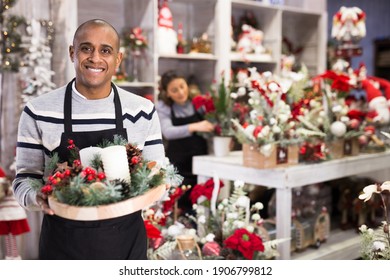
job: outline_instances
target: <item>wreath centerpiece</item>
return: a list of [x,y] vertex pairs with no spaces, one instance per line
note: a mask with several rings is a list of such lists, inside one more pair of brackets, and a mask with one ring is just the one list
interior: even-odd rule
[[56,214],[65,218],[80,220],[97,220],[122,216],[135,212],[149,206],[163,197],[169,187],[177,187],[182,181],[182,176],[177,173],[177,169],[167,160],[160,164],[155,161],[148,161],[143,158],[141,150],[134,145],[126,142],[122,137],[115,136],[113,141],[105,141],[98,147],[89,147],[81,150],[76,147],[72,139],[68,140],[68,147],[71,156],[68,162],[61,163],[58,154],[53,155],[47,169],[49,175],[43,182],[34,181],[34,187],[43,193],[49,195],[49,204]]

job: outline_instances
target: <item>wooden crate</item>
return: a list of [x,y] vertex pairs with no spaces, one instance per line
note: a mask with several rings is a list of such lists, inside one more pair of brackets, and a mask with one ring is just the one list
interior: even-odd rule
[[259,152],[257,145],[243,144],[243,165],[247,167],[252,167],[262,169],[281,167],[298,164],[298,159],[299,147],[296,145],[281,147],[283,146],[273,145],[271,154],[268,157]]

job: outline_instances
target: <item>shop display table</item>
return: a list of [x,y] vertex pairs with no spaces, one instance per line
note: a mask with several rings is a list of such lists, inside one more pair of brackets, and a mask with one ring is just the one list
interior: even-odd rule
[[[197,175],[199,182],[203,182],[207,177],[211,177],[216,173],[219,178],[227,180],[240,180],[246,183],[270,187],[276,189],[276,238],[290,238],[291,232],[292,189],[298,187],[365,173],[373,172],[390,168],[390,151],[380,153],[364,154],[319,163],[307,164],[301,164],[288,167],[271,169],[256,169],[243,166],[243,158],[242,151],[233,151],[228,156],[218,157],[211,155],[193,157],[193,173]],[[279,259],[291,259],[290,246],[290,241],[277,245],[280,255]]]

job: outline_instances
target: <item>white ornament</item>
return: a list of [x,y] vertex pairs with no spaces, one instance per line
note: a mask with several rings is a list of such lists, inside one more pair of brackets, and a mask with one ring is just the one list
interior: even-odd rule
[[346,124],[340,121],[336,121],[332,123],[330,129],[332,134],[337,137],[341,137],[345,135],[347,129]]

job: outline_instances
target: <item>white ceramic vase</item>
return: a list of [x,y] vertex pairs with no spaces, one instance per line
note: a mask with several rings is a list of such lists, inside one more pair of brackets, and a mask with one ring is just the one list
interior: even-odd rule
[[213,139],[213,143],[214,155],[218,157],[225,156],[226,156],[229,154],[231,145],[232,137],[228,136],[214,136]]

